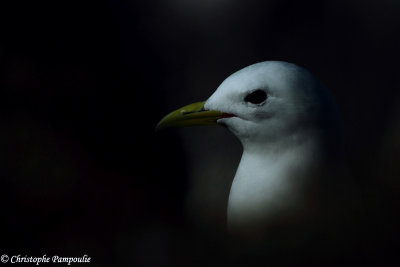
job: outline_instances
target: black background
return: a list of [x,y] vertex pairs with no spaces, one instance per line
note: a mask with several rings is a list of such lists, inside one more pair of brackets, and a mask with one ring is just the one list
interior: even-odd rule
[[[368,1],[354,0],[327,1],[261,0],[235,1],[221,0],[115,1],[15,1],[0,6],[0,168],[1,254],[80,256],[84,254],[91,256],[93,266],[138,266],[193,265],[212,257],[212,243],[203,232],[216,234],[224,227],[226,203],[230,180],[240,156],[240,145],[227,131],[216,129],[185,129],[154,134],[154,125],[168,112],[189,103],[206,99],[228,75],[245,66],[265,60],[282,60],[292,62],[307,68],[322,80],[333,93],[343,118],[350,170],[364,188],[366,196],[375,199],[375,210],[397,207],[399,144],[399,59],[400,2],[395,0]],[[220,174],[222,186],[203,186],[202,192],[193,189],[202,173],[208,177]],[[396,224],[395,218],[385,218],[374,229]],[[218,178],[208,178],[218,183]]]

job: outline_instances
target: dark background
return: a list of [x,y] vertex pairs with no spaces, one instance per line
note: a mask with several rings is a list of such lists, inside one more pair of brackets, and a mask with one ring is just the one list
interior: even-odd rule
[[[342,113],[350,171],[375,205],[374,210],[397,209],[396,196],[399,189],[399,92],[400,2],[395,0],[365,1],[358,0],[322,1],[268,0],[230,1],[226,0],[106,1],[14,1],[0,6],[0,193],[1,227],[0,254],[41,256],[46,255],[75,256],[90,255],[93,266],[171,266],[204,264],[217,253],[218,235],[224,229],[226,203],[230,185],[241,151],[238,141],[223,128],[194,128],[154,133],[154,125],[168,112],[189,103],[206,99],[228,75],[245,66],[265,60],[282,60],[292,62],[307,68],[322,80],[332,92]],[[394,218],[385,216],[375,228],[397,225]]]

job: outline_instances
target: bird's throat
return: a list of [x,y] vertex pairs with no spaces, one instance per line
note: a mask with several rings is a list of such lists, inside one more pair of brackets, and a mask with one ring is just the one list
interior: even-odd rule
[[244,151],[231,188],[228,205],[228,227],[234,231],[241,231],[244,229],[257,229],[261,227],[266,227],[272,223],[286,219],[290,220],[293,216],[297,217],[299,213],[303,212],[308,208],[306,191],[317,177],[321,164],[318,160],[318,145],[314,143],[308,142],[299,145],[288,150],[270,149],[249,149],[244,146]]

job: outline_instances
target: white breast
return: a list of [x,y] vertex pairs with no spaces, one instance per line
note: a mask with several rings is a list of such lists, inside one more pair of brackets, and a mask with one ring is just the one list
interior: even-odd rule
[[319,149],[318,144],[310,139],[310,141],[288,149],[282,149],[269,147],[266,149],[249,149],[244,146],[244,152],[241,160],[231,188],[228,205],[228,224],[230,229],[237,230],[264,227],[273,222],[281,219],[288,218],[303,211],[308,209],[307,192],[316,180],[319,179],[319,170],[322,164],[318,157]]

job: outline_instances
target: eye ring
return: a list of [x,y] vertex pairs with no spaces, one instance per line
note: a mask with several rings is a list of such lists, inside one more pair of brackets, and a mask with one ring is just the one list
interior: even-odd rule
[[244,99],[245,102],[248,102],[252,104],[259,105],[265,102],[267,98],[267,94],[264,90],[258,89],[249,93]]

